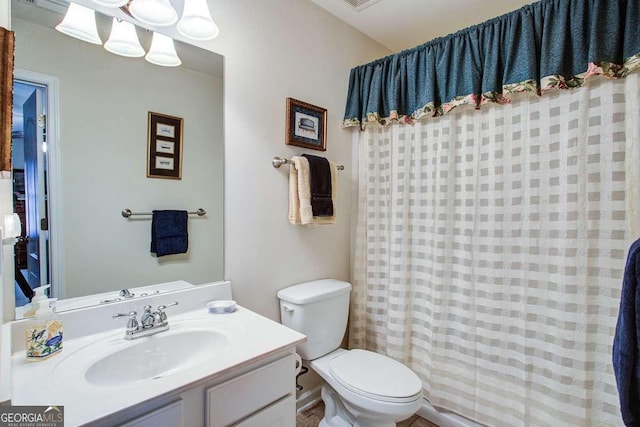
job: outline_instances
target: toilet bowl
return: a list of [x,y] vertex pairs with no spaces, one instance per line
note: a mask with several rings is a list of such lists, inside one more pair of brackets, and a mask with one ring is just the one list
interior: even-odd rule
[[328,427],[358,426],[363,427],[390,427],[414,414],[422,404],[422,385],[418,377],[407,367],[383,355],[363,350],[349,350],[339,349],[329,354],[309,362],[309,366],[322,377],[327,384],[323,386],[322,398],[325,403],[325,415],[320,427]]
[[307,335],[307,342],[298,346],[297,351],[310,367],[320,375],[325,382],[322,387],[322,398],[325,404],[325,413],[319,427],[390,427],[414,414],[422,404],[422,383],[415,373],[402,364],[386,356],[365,350],[346,350],[339,347],[346,330],[351,284],[329,278],[292,286],[279,291],[282,324]]

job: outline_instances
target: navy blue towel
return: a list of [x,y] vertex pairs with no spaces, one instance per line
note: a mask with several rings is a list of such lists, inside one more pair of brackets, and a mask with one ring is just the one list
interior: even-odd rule
[[638,354],[640,347],[640,238],[630,248],[623,278],[620,306],[613,345],[613,366],[619,395],[621,415],[626,427],[640,427],[640,362]]
[[301,157],[305,157],[309,163],[310,186],[312,211],[314,217],[328,217],[333,216],[332,185],[331,180],[331,168],[329,162],[326,158],[322,157],[305,154]]
[[154,210],[152,219],[151,244],[151,252],[156,254],[159,257],[167,255],[186,253],[188,249],[188,240],[187,225],[188,215],[187,211],[163,210]]

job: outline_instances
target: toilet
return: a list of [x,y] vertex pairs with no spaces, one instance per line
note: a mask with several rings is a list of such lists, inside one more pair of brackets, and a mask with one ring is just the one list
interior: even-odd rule
[[324,379],[321,395],[325,405],[325,413],[319,427],[390,427],[414,414],[422,404],[422,383],[416,374],[404,365],[386,356],[364,350],[347,350],[340,348],[347,324],[351,283],[330,279],[323,279],[299,284],[281,290],[277,293],[280,303],[282,324],[307,335],[307,341],[297,347],[297,351],[310,367]]

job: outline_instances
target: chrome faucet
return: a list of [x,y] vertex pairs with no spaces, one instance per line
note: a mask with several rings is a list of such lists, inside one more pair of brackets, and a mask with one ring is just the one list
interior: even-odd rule
[[139,323],[136,317],[138,312],[132,311],[128,313],[117,313],[113,314],[112,318],[129,317],[125,331],[125,339],[131,340],[155,334],[169,329],[169,326],[166,314],[164,310],[168,307],[179,305],[177,301],[175,301],[169,304],[157,306],[157,311],[153,312],[151,305],[144,306],[144,312],[140,318]]
[[[116,302],[130,299],[135,298],[136,294],[125,288],[119,291],[118,297],[110,299],[104,299],[100,301],[100,304],[104,304]],[[138,297],[143,297],[161,293],[160,290],[153,290],[155,291],[144,292],[137,294]]]

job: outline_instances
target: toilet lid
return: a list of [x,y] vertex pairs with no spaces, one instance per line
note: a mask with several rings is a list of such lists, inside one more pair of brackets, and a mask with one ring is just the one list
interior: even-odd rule
[[329,368],[335,379],[344,387],[355,393],[377,400],[392,402],[406,402],[415,400],[422,390],[422,383],[416,374],[404,365],[386,356],[368,351],[358,349],[345,352],[341,355],[331,360]]

